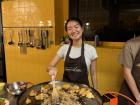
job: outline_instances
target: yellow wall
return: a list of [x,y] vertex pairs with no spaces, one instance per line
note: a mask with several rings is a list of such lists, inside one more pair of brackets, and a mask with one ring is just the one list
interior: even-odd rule
[[[102,94],[103,94],[109,91],[119,91],[123,78],[123,72],[122,67],[119,63],[119,56],[121,51],[124,44],[124,42],[101,42],[99,47],[96,47],[96,49],[98,56],[96,67],[97,71],[97,75],[98,91]],[[94,42],[92,41],[87,41],[87,43],[90,43],[88,44],[94,45]]]
[[[11,45],[6,45],[5,49],[6,61],[7,78],[8,82],[21,81],[29,81],[34,83],[38,83],[45,82],[50,80],[50,78],[48,74],[48,72],[46,72],[47,68],[48,65],[50,61],[54,56],[55,55],[58,48],[57,46],[52,46],[46,50],[40,50],[33,48],[28,48],[27,51],[27,55],[23,54],[20,53],[20,48],[18,47],[14,47],[17,45],[9,46]],[[57,76],[57,80],[61,80],[62,79],[63,71],[60,71]],[[60,70],[63,70],[63,60],[58,66],[59,71]]]
[[63,13],[64,19],[63,17],[63,22],[67,20],[69,16],[69,11],[68,13],[69,9],[69,0],[63,0],[63,9],[64,7],[63,11],[64,15]]
[[98,89],[102,94],[107,92],[110,91],[119,91],[120,86],[122,81],[123,75],[122,68],[120,64],[119,63],[119,56],[121,49],[117,47],[118,48],[114,47],[98,47],[97,50],[98,57],[97,62],[97,77],[98,85]]
[[[31,29],[35,31],[35,40],[38,40],[39,33],[37,32],[43,28],[38,28],[41,26],[48,26],[48,21],[51,21],[52,25],[53,28],[46,28],[44,29],[49,30],[49,40],[53,41],[54,42],[58,42],[61,35],[62,35],[63,35],[64,29],[64,24],[63,20],[68,17],[67,14],[68,14],[67,7],[68,0],[58,0],[60,1],[52,0],[10,0],[8,1],[3,1],[2,4],[3,25],[4,29],[4,42],[5,48],[6,66],[7,78],[7,82],[20,81],[30,81],[34,83],[38,83],[46,81],[49,81],[50,79],[47,72],[46,71],[47,65],[53,57],[55,54],[58,48],[56,47],[51,50],[53,45],[50,45],[49,48],[48,48],[44,50],[40,49],[36,49],[36,47],[32,48],[28,47],[27,50],[27,54],[23,54],[20,52],[20,48],[18,45],[19,38],[18,33],[18,31],[22,30]],[[12,38],[14,42],[14,45],[9,45],[8,43],[10,40],[10,33],[12,30]],[[60,70],[63,66],[63,63],[60,63]],[[58,74],[58,80],[60,80],[62,76],[60,77]],[[58,36],[60,35],[55,33],[62,33],[60,36]],[[58,16],[57,14],[63,14]],[[62,21],[60,22],[59,23],[60,18]],[[30,27],[36,27],[34,28],[28,28]],[[56,16],[59,17],[59,18],[55,18]],[[56,8],[60,7],[58,10]],[[63,27],[58,27],[60,25]],[[61,73],[60,73],[61,76],[63,74]],[[12,27],[12,28],[8,28],[8,27]],[[39,23],[42,22],[42,24]],[[21,27],[23,28],[18,28]],[[57,37],[59,38],[54,38]]]
[[56,0],[55,3],[55,21],[56,19],[55,24],[55,42],[57,45],[61,43],[60,42],[62,38],[64,35],[65,30],[64,29],[64,21],[68,19],[68,0]]
[[[64,34],[64,22],[68,17],[68,0],[12,0],[14,1],[11,0],[7,1],[3,1],[2,4],[3,25],[4,27],[28,27],[33,26],[37,27],[42,26],[47,26],[49,25],[48,22],[51,21],[52,25],[53,28],[49,29],[51,34],[49,35],[49,39],[55,43],[56,44],[60,44],[60,40]],[[4,29],[7,30],[9,30],[8,28]],[[42,22],[42,24],[39,23]],[[11,30],[11,28],[9,29]]]
[[51,20],[53,24],[53,26],[55,26],[55,22],[54,5],[54,0],[10,0],[8,1],[3,1],[2,4],[3,20],[3,25],[6,26],[38,26],[40,21],[43,21],[44,24],[47,25],[48,20]]

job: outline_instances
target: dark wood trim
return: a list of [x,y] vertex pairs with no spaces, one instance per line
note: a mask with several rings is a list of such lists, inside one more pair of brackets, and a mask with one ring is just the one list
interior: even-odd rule
[[79,17],[79,0],[69,0],[69,17]]
[[3,72],[2,76],[3,82],[7,82],[6,71],[5,57],[5,52],[4,45],[3,41],[4,43],[3,38],[3,28],[2,15],[2,3],[0,0],[0,36],[1,40],[0,38],[1,42],[1,45],[0,43],[1,47],[1,53],[2,59],[1,57],[2,61],[2,74]]

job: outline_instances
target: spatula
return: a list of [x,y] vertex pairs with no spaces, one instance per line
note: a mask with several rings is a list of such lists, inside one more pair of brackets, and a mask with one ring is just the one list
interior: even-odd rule
[[52,84],[53,88],[52,93],[52,105],[59,105],[60,100],[59,99],[59,95],[55,85],[55,78],[56,77],[52,76]]

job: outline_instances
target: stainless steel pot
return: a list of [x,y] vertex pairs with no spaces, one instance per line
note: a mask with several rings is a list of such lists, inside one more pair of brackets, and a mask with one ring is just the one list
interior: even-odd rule
[[32,83],[28,82],[12,82],[14,83],[9,83],[5,85],[5,87],[8,93],[14,95],[19,95],[27,89],[28,85],[34,85]]

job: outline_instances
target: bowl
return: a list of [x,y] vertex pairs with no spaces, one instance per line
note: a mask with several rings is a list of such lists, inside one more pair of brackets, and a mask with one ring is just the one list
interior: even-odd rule
[[11,83],[6,85],[6,89],[8,92],[9,93],[13,95],[20,95],[22,92],[20,88],[20,87],[17,82],[13,82],[15,83]]
[[12,82],[14,83],[9,83],[6,85],[6,89],[8,92],[9,93],[13,95],[19,95],[27,89],[29,83],[30,84],[29,82]]

